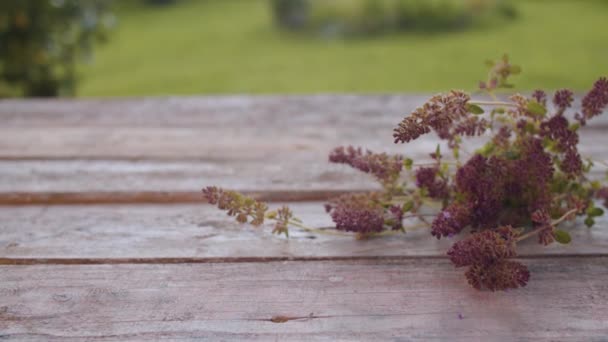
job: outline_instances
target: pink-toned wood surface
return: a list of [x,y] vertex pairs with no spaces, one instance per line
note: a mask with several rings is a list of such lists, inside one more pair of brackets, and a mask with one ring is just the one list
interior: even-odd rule
[[[375,188],[373,180],[346,167],[328,163],[327,155],[335,146],[352,144],[374,150],[400,153],[424,162],[438,142],[432,134],[410,144],[393,144],[392,130],[403,117],[422,103],[427,96],[324,96],[175,98],[120,100],[13,100],[0,102],[0,203],[9,203],[13,192],[31,192],[33,203],[54,202],[53,194],[98,192],[100,198],[110,198],[104,202],[120,201],[120,197],[100,192],[122,192],[143,194],[139,200],[162,201],[163,196],[153,192],[178,192],[171,200],[192,201],[192,197],[183,192],[197,192],[204,184],[214,184],[240,190],[263,192],[275,191],[366,190]],[[599,160],[608,160],[604,145],[596,142],[604,140],[604,128],[608,126],[608,120],[600,117],[590,122],[582,139],[582,151]],[[598,173],[606,169],[599,163]]]
[[[271,234],[272,224],[259,228],[238,224],[224,213],[209,205],[196,204],[192,205],[175,205],[32,206],[14,207],[0,207],[0,224],[2,231],[0,238],[0,262],[6,263],[67,262],[83,259],[96,263],[110,261],[122,263],[144,258],[158,262],[178,260],[200,262],[211,260],[262,259],[283,259],[393,257],[444,257],[448,247],[459,238],[437,240],[431,237],[428,229],[420,229],[406,233],[360,241],[355,240],[353,235],[313,234],[292,227],[289,239]],[[518,250],[521,256],[535,256],[608,255],[608,231],[603,218],[595,228],[588,229],[581,222],[563,228],[571,232],[573,242],[565,246],[556,244],[546,247],[539,247],[535,241],[524,242]],[[325,213],[322,202],[289,203],[293,211],[310,227],[327,227],[332,225],[330,217]],[[271,207],[279,208],[278,203],[270,203]]]
[[[525,289],[501,293],[477,292],[467,285],[460,270],[452,268],[444,253],[457,238],[436,241],[424,230],[362,241],[343,235],[312,234],[294,228],[289,239],[270,235],[271,227],[255,228],[236,224],[223,213],[203,203],[199,188],[213,184],[245,191],[278,205],[286,201],[310,227],[324,227],[332,224],[322,207],[324,199],[345,191],[374,189],[374,181],[345,167],[327,163],[327,153],[336,145],[352,144],[424,159],[437,142],[431,135],[412,145],[393,145],[390,130],[427,96],[320,96],[251,96],[100,100],[0,100],[0,324],[0,340],[39,341],[142,340],[284,340],[501,341],[524,340],[604,341],[608,335],[608,226],[605,219],[589,230],[579,222],[567,227],[573,237],[572,245],[541,248],[531,241],[520,246],[520,257],[532,270],[532,280]],[[597,160],[608,160],[605,117],[585,128],[582,151]],[[594,177],[603,175],[601,164]]]
[[159,340],[264,341],[522,341],[604,341],[608,335],[608,276],[606,272],[607,257],[524,260],[533,273],[532,282],[523,290],[493,293],[475,291],[465,283],[461,270],[454,269],[447,260],[418,259],[408,260],[380,260],[190,264],[168,265],[159,264],[141,265],[0,266],[0,335],[3,339],[33,341],[113,341],[118,340],[141,341]]

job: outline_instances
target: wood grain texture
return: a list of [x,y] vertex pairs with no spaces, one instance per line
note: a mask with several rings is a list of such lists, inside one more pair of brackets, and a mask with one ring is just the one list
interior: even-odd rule
[[[354,258],[382,256],[413,257],[444,257],[446,251],[457,238],[436,240],[425,228],[407,233],[362,241],[358,241],[351,235],[310,234],[293,228],[289,239],[271,234],[272,225],[261,228],[238,224],[214,207],[207,205],[107,205],[103,206],[46,206],[0,207],[0,256],[4,263],[13,263],[23,259],[34,259],[29,262],[44,262],[48,259],[80,259],[85,263],[95,259],[99,262],[146,262],[139,260],[148,258],[150,262],[209,261],[261,258]],[[547,247],[538,246],[534,241],[522,243],[519,249],[522,256],[579,255],[608,255],[608,225],[603,219],[593,229],[588,229],[581,223],[565,228],[571,232],[573,240],[569,245],[554,244]],[[292,210],[310,227],[332,226],[331,218],[325,213],[322,202],[291,203]],[[270,207],[279,207],[276,203]]]
[[525,260],[534,275],[525,289],[499,293],[480,292],[468,287],[460,270],[441,260],[347,261],[150,265],[100,265],[54,266],[51,271],[48,266],[0,266],[0,336],[3,340],[102,341],[196,340],[249,341],[288,340],[327,341],[380,340],[405,341],[546,341],[606,341],[608,332],[608,258],[600,257]]
[[[107,100],[9,100],[0,102],[0,196],[0,202],[8,202],[6,194],[17,192],[41,193],[40,204],[46,194],[78,192],[197,192],[202,186],[213,184],[248,191],[353,190],[373,189],[376,185],[373,180],[344,166],[328,164],[327,155],[335,146],[352,144],[373,150],[401,153],[420,161],[428,160],[428,153],[434,151],[438,140],[432,134],[410,144],[394,145],[391,131],[404,116],[425,100],[429,96],[379,96],[323,95],[319,96],[248,96]],[[603,130],[605,119],[592,122],[582,140],[582,152],[602,161],[608,159],[603,143],[606,139]]]

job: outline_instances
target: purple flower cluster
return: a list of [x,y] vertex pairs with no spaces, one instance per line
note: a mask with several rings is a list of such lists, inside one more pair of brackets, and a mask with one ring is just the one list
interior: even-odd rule
[[[404,142],[408,142],[434,130],[438,134],[441,139],[452,140],[455,135],[460,134],[454,131],[455,123],[463,119],[467,120],[468,106],[471,97],[464,92],[456,91],[452,91],[444,95],[437,95],[433,97],[426,103],[422,107],[418,108],[408,116],[403,119],[395,129],[393,135],[395,143]],[[465,122],[459,131],[466,133],[471,132],[477,133],[482,127],[485,129],[485,123],[479,119],[474,122]],[[474,128],[466,128],[474,124]]]
[[436,165],[435,167],[421,167],[417,169],[415,174],[416,180],[416,184],[419,188],[426,189],[429,197],[436,199],[442,199],[446,198],[449,194],[447,181],[439,177],[439,169]]
[[563,89],[555,92],[553,99],[553,104],[557,107],[559,114],[562,114],[567,108],[571,107],[574,98],[573,95],[574,95],[572,91],[568,89]]
[[432,223],[431,234],[439,239],[443,236],[452,236],[459,233],[463,229],[471,223],[471,209],[469,205],[461,203],[455,202],[449,205],[439,213]]
[[234,191],[227,191],[216,187],[213,186],[202,189],[203,193],[209,204],[216,205],[221,210],[226,210],[229,216],[235,216],[237,221],[240,223],[246,223],[251,218],[250,224],[254,225],[261,225],[264,221],[264,216],[269,207],[266,204],[258,201]]
[[463,194],[471,209],[470,214],[470,224],[475,227],[486,227],[496,225],[502,207],[502,203],[505,197],[505,182],[507,179],[509,169],[507,160],[496,157],[487,158],[477,154],[470,159],[466,164],[459,168],[456,174],[456,187],[459,193]]
[[[522,142],[520,149],[521,158],[512,161],[512,165],[510,177],[512,187],[510,197],[513,201],[519,200],[522,205],[527,205],[528,212],[531,213],[537,210],[547,209],[551,203],[551,196],[550,185],[553,178],[554,170],[552,158],[544,149],[540,139],[534,138],[528,138]],[[517,191],[512,190],[517,189]]]
[[583,124],[589,119],[602,113],[608,105],[608,78],[602,77],[595,82],[592,89],[585,96],[582,101],[582,106],[583,116],[578,117]]
[[567,118],[561,115],[556,115],[540,124],[540,132],[541,136],[550,138],[551,139],[557,141],[559,149],[563,151],[575,148],[579,141],[579,138],[577,133],[569,128],[569,123]]
[[456,171],[454,188],[460,200],[452,203],[435,218],[432,225],[432,234],[438,238],[459,232],[469,225],[475,228],[490,228],[502,224],[516,224],[521,222],[533,212],[539,209],[549,208],[551,201],[550,186],[554,171],[551,156],[545,152],[540,140],[534,137],[518,142],[517,150],[507,151],[504,157],[495,156],[485,157],[479,154],[475,155]]
[[525,265],[508,259],[516,256],[515,246],[518,233],[509,226],[504,226],[494,230],[486,230],[472,235],[466,239],[455,243],[447,253],[453,264],[457,267],[469,267],[465,274],[470,284],[477,289],[485,288],[492,291],[503,290],[525,286],[529,279],[529,271]]
[[457,267],[467,266],[478,263],[485,264],[495,262],[496,260],[510,258],[516,256],[515,247],[515,231],[510,227],[502,227],[497,230],[485,230],[481,232],[473,234],[468,238],[464,240],[455,243],[447,254],[453,264]]
[[454,136],[469,136],[469,137],[482,135],[489,127],[489,123],[486,119],[476,116],[474,117],[470,117],[463,120],[456,125],[455,126],[452,132],[447,135],[448,139],[452,142]]
[[486,288],[491,291],[498,291],[518,288],[525,286],[528,282],[530,277],[530,273],[527,267],[519,262],[507,260],[503,260],[489,265],[481,265],[477,264],[473,265],[465,272],[465,276],[471,286],[479,290]]
[[354,168],[366,173],[372,174],[379,180],[384,183],[392,183],[398,178],[403,166],[403,157],[396,155],[391,156],[385,153],[373,153],[369,150],[365,152],[360,148],[349,147],[337,147],[329,154],[329,161],[335,163],[347,164]]
[[381,232],[384,228],[384,209],[381,204],[378,197],[375,193],[366,193],[362,194],[346,194],[334,199],[325,206],[326,210],[330,215],[336,225],[336,229],[345,231],[354,232],[365,235],[366,234]]
[[535,90],[532,94],[532,98],[542,105],[545,106],[546,106],[547,96],[546,92],[542,90],[538,89],[540,90]]
[[540,124],[540,135],[556,142],[558,148],[564,155],[559,168],[570,177],[574,177],[580,175],[582,171],[582,161],[579,153],[577,147],[579,140],[578,133],[570,128],[569,123],[567,118],[560,114],[558,114]]

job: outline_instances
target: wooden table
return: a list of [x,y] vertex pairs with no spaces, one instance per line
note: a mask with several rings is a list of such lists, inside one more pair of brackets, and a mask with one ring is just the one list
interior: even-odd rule
[[[495,293],[476,291],[467,285],[460,269],[454,269],[444,255],[452,239],[433,240],[426,231],[364,241],[341,236],[312,235],[293,229],[291,239],[270,235],[271,226],[259,229],[235,224],[226,215],[203,203],[199,190],[205,185],[216,185],[244,191],[273,202],[289,201],[294,211],[312,227],[332,224],[321,204],[330,196],[346,191],[375,189],[374,181],[345,167],[327,163],[327,153],[336,145],[352,144],[424,159],[437,143],[431,135],[411,145],[392,145],[391,130],[402,117],[425,99],[419,96],[328,96],[168,98],[115,100],[4,100],[0,106],[0,340],[52,341],[95,340],[184,340],[261,341],[304,340],[341,341],[364,340],[425,341],[532,340],[608,341],[608,237],[606,220],[590,230],[580,224],[572,227],[573,243],[540,248],[532,243],[522,246],[521,258],[533,272],[529,286],[519,290]],[[608,120],[601,118],[585,129],[583,153],[606,160]]]

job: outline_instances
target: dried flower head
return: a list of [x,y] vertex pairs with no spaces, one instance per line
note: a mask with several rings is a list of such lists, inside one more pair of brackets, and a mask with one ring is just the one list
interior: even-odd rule
[[381,204],[377,195],[372,193],[365,193],[363,194],[349,194],[343,195],[331,201],[326,207],[336,225],[336,229],[340,230],[365,234],[379,232],[384,229],[384,209]]
[[466,118],[466,114],[469,112],[468,101],[471,99],[469,95],[460,91],[453,91],[444,95],[437,95],[433,97],[426,103],[422,107],[418,108],[403,120],[394,131],[395,143],[402,142],[408,142],[434,130],[443,139],[451,139],[456,133],[450,131],[454,123]]
[[380,182],[387,184],[393,183],[399,176],[403,166],[403,157],[396,155],[391,156],[385,153],[374,153],[370,151],[363,152],[361,148],[356,148],[349,146],[347,147],[337,147],[330,153],[329,158],[330,162],[350,165],[352,167],[366,173],[373,174]]
[[561,115],[556,115],[540,124],[540,134],[542,137],[546,137],[557,142],[557,146],[561,151],[565,151],[575,149],[579,141],[578,133],[570,128],[568,119]]
[[289,237],[288,230],[289,220],[293,218],[293,214],[288,206],[283,206],[277,210],[277,217],[274,229],[273,228],[273,233],[278,234],[284,234]]
[[608,78],[602,77],[595,82],[592,89],[585,96],[582,101],[582,106],[583,116],[584,117],[580,118],[582,123],[589,119],[602,113],[608,104]]
[[457,267],[461,267],[476,264],[490,264],[502,259],[510,258],[516,256],[515,245],[517,233],[508,225],[497,230],[487,230],[473,234],[466,239],[458,242],[453,245],[447,254],[452,262]]
[[454,202],[447,207],[437,215],[437,217],[433,220],[431,232],[437,239],[457,234],[470,224],[471,220],[471,208],[464,204]]
[[435,167],[421,167],[417,169],[415,174],[416,180],[416,185],[420,188],[424,189],[428,192],[428,196],[432,198],[438,199],[442,199],[448,196],[448,186],[447,181],[439,176],[439,169],[436,165]]
[[546,106],[547,96],[546,92],[542,90],[538,89],[532,93],[532,98],[536,100],[539,103],[544,106]]
[[264,216],[268,208],[268,207],[265,203],[254,200],[254,199],[234,191],[226,191],[220,188],[211,186],[203,189],[203,193],[209,204],[216,205],[221,210],[226,210],[229,216],[234,216],[238,222],[243,223],[248,222],[256,226],[261,225],[264,221]]
[[466,271],[465,275],[470,285],[479,290],[486,289],[492,291],[496,291],[519,288],[527,285],[530,277],[530,273],[527,267],[519,262],[507,260],[503,260],[487,265],[477,264],[473,265]]
[[574,95],[572,91],[568,89],[563,89],[555,92],[553,99],[553,103],[557,108],[560,114],[564,112],[567,108],[571,107],[574,98],[573,95]]

